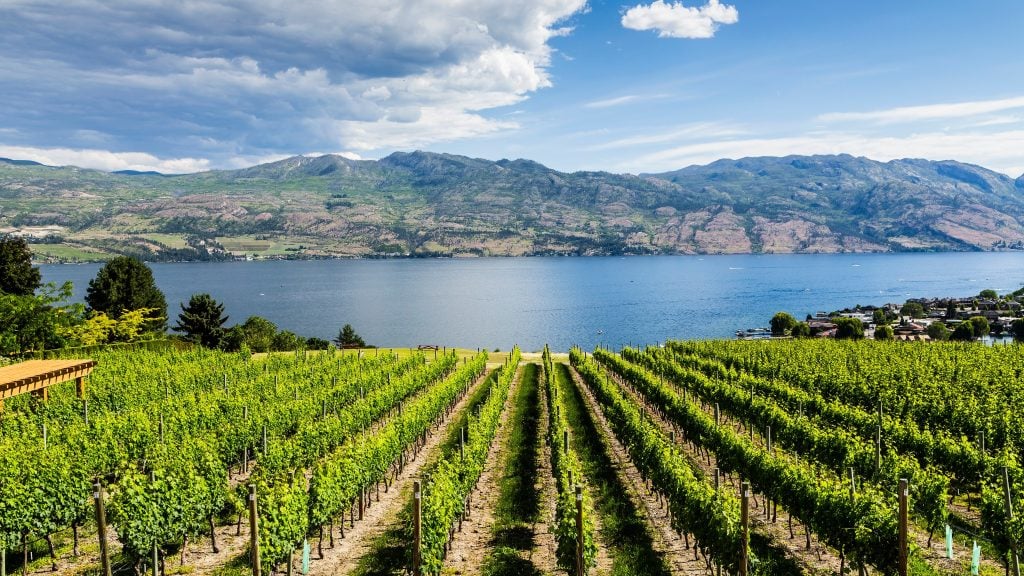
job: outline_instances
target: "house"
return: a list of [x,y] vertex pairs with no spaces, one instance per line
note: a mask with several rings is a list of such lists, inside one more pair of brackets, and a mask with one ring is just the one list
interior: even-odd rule
[[926,342],[931,340],[930,336],[926,334],[920,334],[905,333],[901,334],[894,334],[894,340],[901,341],[917,341]]
[[926,334],[926,330],[925,326],[914,322],[911,322],[906,324],[893,327],[894,336],[904,335],[909,336]]

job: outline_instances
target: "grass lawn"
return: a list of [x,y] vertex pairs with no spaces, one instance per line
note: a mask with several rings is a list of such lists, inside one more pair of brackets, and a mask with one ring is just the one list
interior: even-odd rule
[[109,259],[113,256],[101,252],[64,244],[30,244],[30,248],[35,256],[41,258],[53,258],[68,261],[104,261]]

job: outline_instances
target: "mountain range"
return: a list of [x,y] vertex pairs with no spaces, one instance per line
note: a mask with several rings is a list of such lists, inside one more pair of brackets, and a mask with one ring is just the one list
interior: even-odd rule
[[337,155],[295,157],[243,169],[172,175],[133,171],[113,173],[0,158],[0,230],[30,235],[40,256],[67,260],[130,253],[149,259],[195,259],[252,254],[277,257],[344,257],[403,256],[804,253],[1022,249],[1024,245],[1024,181],[962,162],[907,159],[884,162],[846,155],[763,157],[723,160],[664,173],[631,175],[602,172],[561,172],[524,159],[491,161],[447,154],[415,152],[395,153],[379,160],[353,160]]

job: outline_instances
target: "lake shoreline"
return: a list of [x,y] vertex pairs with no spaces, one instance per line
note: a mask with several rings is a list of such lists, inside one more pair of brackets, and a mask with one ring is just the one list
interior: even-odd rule
[[[368,342],[399,347],[438,342],[458,347],[510,349],[515,343],[531,351],[550,343],[554,349],[567,350],[575,343],[591,349],[597,344],[616,346],[645,340],[733,338],[738,327],[764,326],[774,313],[784,309],[799,318],[822,311],[906,301],[913,297],[949,297],[994,289],[1003,294],[1024,286],[1024,259],[1018,253],[928,253],[645,256],[428,258],[402,259],[261,260],[242,262],[154,263],[149,265],[167,300],[170,324],[193,293],[208,293],[225,306],[230,326],[256,314],[302,336],[333,338],[343,324],[351,324]],[[44,282],[74,282],[73,301],[83,301],[85,290],[101,264],[41,265]]]

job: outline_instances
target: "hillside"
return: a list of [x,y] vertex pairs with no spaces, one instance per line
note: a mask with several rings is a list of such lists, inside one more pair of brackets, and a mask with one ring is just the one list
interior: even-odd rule
[[980,167],[951,161],[898,160],[884,163],[846,155],[773,157],[724,160],[661,174],[562,173],[528,160],[487,161],[442,153],[396,153],[377,161],[355,161],[338,156],[296,157],[239,170],[170,176],[135,172],[113,173],[0,159],[0,230],[17,230],[35,235],[39,255],[56,259],[96,258],[111,253],[134,253],[150,259],[193,259],[245,254],[273,257],[334,257],[399,255],[534,255],[538,254],[743,253],[1018,249],[1024,247],[1024,176],[1016,180]]

